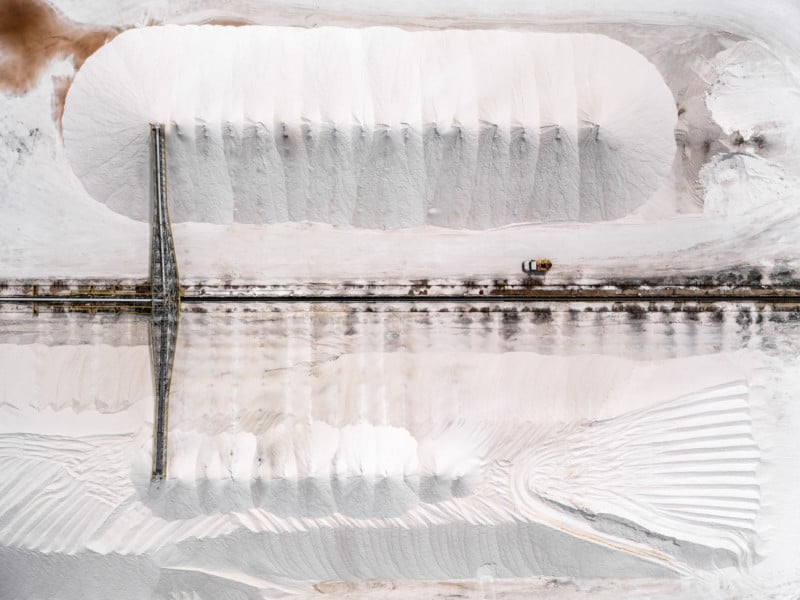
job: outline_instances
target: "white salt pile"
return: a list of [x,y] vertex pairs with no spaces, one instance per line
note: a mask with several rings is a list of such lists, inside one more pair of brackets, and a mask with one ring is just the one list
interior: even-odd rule
[[396,228],[423,225],[479,229],[530,221],[596,221],[624,217],[648,200],[669,173],[674,153],[674,98],[655,67],[629,46],[597,34],[537,34],[501,31],[405,31],[393,28],[165,27],[128,30],[87,60],[68,94],[63,120],[65,146],[74,170],[92,196],[118,212],[140,220],[147,219],[149,185],[148,122],[168,123],[169,175],[173,221],[268,223],[307,221],[371,228]]

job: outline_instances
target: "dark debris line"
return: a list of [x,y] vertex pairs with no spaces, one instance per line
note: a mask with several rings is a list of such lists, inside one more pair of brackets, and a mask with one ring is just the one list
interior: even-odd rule
[[591,302],[692,302],[705,303],[728,302],[756,302],[772,304],[800,304],[800,294],[781,294],[777,293],[761,294],[734,293],[728,294],[721,292],[709,294],[672,294],[661,292],[641,294],[629,294],[601,293],[581,290],[581,293],[519,294],[451,295],[434,294],[430,295],[390,295],[384,294],[362,295],[192,295],[182,295],[182,302],[187,303],[435,303],[484,303],[489,302],[512,303],[568,303]]

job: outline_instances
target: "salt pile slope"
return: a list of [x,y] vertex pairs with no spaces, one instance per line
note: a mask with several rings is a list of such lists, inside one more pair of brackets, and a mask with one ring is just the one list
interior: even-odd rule
[[[160,516],[171,519],[262,509],[283,518],[316,518],[345,524],[348,519],[408,518],[409,525],[424,514],[444,514],[488,518],[502,514],[513,494],[516,512],[539,523],[576,535],[592,535],[595,542],[618,548],[626,543],[624,534],[613,540],[604,536],[603,519],[625,523],[628,536],[633,528],[727,552],[742,563],[752,558],[761,501],[757,472],[762,452],[754,439],[748,386],[742,382],[731,382],[601,421],[558,424],[450,423],[427,439],[414,437],[406,428],[365,424],[335,428],[319,421],[306,424],[288,419],[258,435],[251,432],[204,434],[179,430],[171,437],[170,472],[164,486],[142,498]],[[147,490],[148,471],[135,474],[138,489]]]
[[423,225],[480,229],[518,222],[615,219],[630,213],[652,196],[669,173],[674,153],[674,98],[655,67],[630,47],[597,34],[538,34],[498,31],[404,31],[387,27],[358,29],[261,27],[167,26],[126,31],[89,58],[78,73],[68,95],[63,120],[65,146],[73,168],[90,194],[116,211],[139,220],[146,220],[149,173],[148,122],[168,123],[171,208],[174,221],[265,223],[307,221],[372,228],[393,228]]

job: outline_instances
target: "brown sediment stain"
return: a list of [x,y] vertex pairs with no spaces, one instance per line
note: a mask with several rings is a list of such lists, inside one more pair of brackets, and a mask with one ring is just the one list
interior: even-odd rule
[[397,589],[397,583],[390,580],[365,580],[361,581],[332,581],[320,582],[313,586],[318,593],[335,595],[348,594],[365,591],[369,592],[380,591],[391,591]]
[[[82,26],[67,19],[46,2],[42,0],[0,0],[0,89],[13,93],[26,93],[37,83],[42,72],[53,59],[71,57],[77,70],[84,61],[100,47],[115,37],[123,29],[114,27],[96,28]],[[59,129],[66,96],[72,77],[54,77],[53,115]]]
[[254,21],[249,20],[245,18],[231,17],[227,17],[225,18],[213,18],[200,21],[194,24],[213,25],[219,26],[238,27],[255,25],[258,24]]
[[58,129],[59,134],[63,135],[62,125],[62,121],[65,105],[67,93],[73,80],[73,76],[53,76],[53,90],[52,103],[53,117]]

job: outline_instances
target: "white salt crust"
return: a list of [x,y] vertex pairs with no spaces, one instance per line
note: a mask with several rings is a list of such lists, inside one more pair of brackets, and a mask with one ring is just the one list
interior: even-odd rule
[[[654,312],[634,330],[626,316],[555,310],[548,324],[524,312],[514,328],[513,350],[500,351],[511,326],[498,311],[490,326],[477,314],[376,312],[348,320],[349,313],[318,306],[312,311],[190,313],[185,315],[178,353],[170,418],[170,469],[167,481],[149,485],[152,405],[145,377],[130,383],[131,398],[142,395],[135,406],[118,405],[113,414],[99,414],[91,379],[58,367],[67,356],[73,365],[94,365],[112,375],[127,373],[130,357],[147,354],[139,335],[104,337],[106,358],[74,336],[75,322],[51,319],[17,361],[11,343],[1,348],[8,363],[49,383],[26,394],[24,387],[0,383],[3,416],[0,455],[6,474],[0,525],[5,564],[18,565],[20,552],[47,561],[66,557],[78,564],[94,555],[104,572],[137,568],[162,574],[164,590],[206,589],[203,580],[212,574],[228,587],[248,577],[265,598],[275,584],[297,591],[310,584],[341,580],[472,577],[488,562],[497,577],[549,576],[627,578],[636,577],[712,576],[719,569],[744,569],[753,562],[773,504],[775,480],[763,468],[774,454],[764,433],[764,411],[776,410],[795,381],[796,359],[770,355],[757,340],[794,345],[795,325],[764,320],[750,327],[751,346],[742,341],[737,311],[689,318]],[[35,412],[49,394],[68,394],[77,397],[70,410]],[[191,572],[184,581],[169,581],[172,570]],[[352,332],[343,336],[341,326],[350,321]],[[401,351],[393,331],[403,331]]]
[[[260,508],[165,522],[130,492],[131,461],[148,454],[152,407],[149,378],[143,376],[113,403],[103,397],[111,387],[92,383],[93,369],[60,369],[61,385],[50,368],[65,361],[63,352],[22,353],[9,344],[5,384],[16,391],[0,398],[0,425],[13,441],[4,440],[3,526],[11,537],[0,549],[0,596],[15,598],[194,598],[283,597],[288,591],[316,599],[320,593],[360,598],[479,597],[530,598],[533,589],[549,598],[795,598],[799,579],[795,550],[798,543],[797,429],[798,351],[795,325],[784,336],[762,328],[760,315],[730,317],[719,333],[701,313],[699,323],[689,335],[673,324],[684,345],[679,352],[696,352],[694,369],[661,377],[658,384],[614,396],[653,402],[678,383],[696,391],[704,376],[720,375],[721,365],[704,361],[738,338],[750,348],[736,360],[717,354],[742,371],[760,365],[749,396],[765,395],[771,416],[754,435],[767,458],[760,466],[759,552],[754,565],[730,569],[708,564],[702,576],[679,580],[622,578],[647,575],[631,554],[610,551],[605,559],[572,534],[558,540],[525,526],[483,525],[482,514],[439,510],[443,504],[420,506],[414,535],[395,519],[362,521],[370,529],[356,528],[347,516],[311,529],[303,519],[281,519]],[[523,227],[514,241],[498,237],[505,232],[444,232],[435,228],[384,233],[323,228],[182,225],[183,274],[191,264],[197,276],[272,277],[277,271],[294,278],[310,265],[329,277],[342,275],[302,255],[309,239],[327,241],[316,253],[374,276],[377,262],[384,277],[395,277],[398,268],[422,276],[468,268],[496,276],[505,266],[500,256],[547,252],[564,272],[596,274],[600,263],[612,274],[646,275],[745,265],[797,264],[796,193],[790,192],[755,213],[785,176],[758,157],[735,155],[713,163],[707,174],[707,212],[725,217],[636,224],[542,226]],[[32,94],[3,97],[1,162],[9,177],[0,181],[5,226],[0,234],[6,272],[25,277],[146,275],[147,227],[116,215],[89,197],[71,170],[51,118],[50,71]],[[585,22],[656,23],[712,25],[751,37],[794,67],[800,42],[796,3],[781,0],[758,4],[743,0],[674,0],[665,3],[571,0],[545,5],[515,0],[476,4],[465,2],[333,2],[318,15],[319,3],[297,1],[291,5],[231,0],[222,16],[245,15],[255,20],[296,24],[389,22],[465,25],[514,22],[532,28],[552,21],[585,28]],[[796,115],[796,80],[779,81],[747,57],[729,61],[738,86],[725,79],[707,99],[724,131],[767,132],[766,154],[775,161],[775,139],[789,132],[783,117]],[[661,360],[675,351],[672,335],[631,326],[628,336],[608,336],[608,325],[570,329],[558,352],[574,351],[594,339],[596,352],[633,352],[660,373]],[[103,2],[60,0],[54,3],[78,21],[132,23],[123,16],[145,9],[187,22],[199,19],[195,10],[220,4],[201,0]],[[225,377],[201,380],[209,367],[194,366],[177,389],[215,390],[228,412],[238,393]],[[568,381],[581,384],[579,400],[593,406],[601,400],[596,379],[609,365],[581,365]],[[128,364],[130,353],[110,349],[102,359],[87,349],[87,365]],[[548,402],[536,403],[537,409],[564,410],[575,394],[557,391]],[[187,392],[184,418],[205,422],[196,397]],[[36,126],[39,136],[28,153],[13,149]],[[567,574],[567,578],[497,579],[532,572]],[[478,393],[467,405],[472,411],[497,405]],[[567,501],[532,479],[529,487],[557,502]],[[110,415],[100,413],[125,405],[138,394],[142,399],[135,407]],[[488,367],[483,357],[463,370],[478,375]],[[379,244],[395,235],[391,261]],[[730,163],[747,170],[748,177],[730,177]],[[147,348],[137,349],[135,371],[143,367]],[[420,353],[412,374],[433,361]],[[697,61],[720,63],[720,56],[697,55]],[[796,159],[796,144],[788,140],[785,155]],[[476,583],[441,580],[465,576],[481,579]],[[124,434],[141,427],[138,444]],[[540,389],[542,368],[528,386]],[[482,257],[487,245],[497,254],[492,260]],[[431,246],[446,255],[432,260]],[[15,398],[33,405],[19,410]],[[281,235],[264,248],[266,236]],[[147,472],[147,456],[136,471]],[[476,347],[489,342],[474,335]],[[35,371],[29,358],[40,357]],[[409,577],[434,579],[410,583]],[[419,245],[424,232],[431,242]]]
[[[602,578],[607,586],[642,577],[707,586],[685,597],[718,597],[714,581],[758,591],[778,589],[769,579],[759,580],[765,551],[775,551],[775,527],[797,531],[796,511],[782,517],[777,511],[794,508],[794,392],[798,387],[798,325],[787,314],[749,305],[723,307],[721,313],[654,311],[632,321],[628,313],[551,307],[550,321],[541,313],[519,312],[519,320],[507,320],[505,311],[462,313],[436,302],[425,313],[378,308],[378,312],[348,311],[334,305],[275,305],[254,313],[239,305],[183,315],[170,410],[169,476],[161,485],[149,485],[153,407],[148,376],[131,377],[124,393],[97,384],[97,374],[122,382],[147,353],[145,320],[86,330],[96,317],[42,314],[36,323],[8,314],[0,354],[13,376],[0,381],[0,458],[4,474],[0,495],[0,597],[106,598],[110,579],[122,598],[219,597],[281,597],[284,592],[312,593],[319,585],[337,596],[336,582],[431,580],[478,577],[487,570],[496,579],[523,577]],[[77,576],[96,569],[97,578]]]
[[305,221],[370,228],[396,228],[423,225],[477,229],[530,221],[597,221],[624,217],[648,200],[668,176],[675,152],[674,127],[677,115],[672,95],[655,67],[631,47],[597,34],[538,34],[502,31],[460,30],[412,32],[384,27],[363,29],[262,27],[168,26],[129,30],[91,56],[78,73],[68,95],[63,120],[65,145],[72,167],[90,194],[116,211],[142,221],[148,217],[149,169],[148,122],[168,123],[168,154],[171,212],[174,221],[268,223]]

